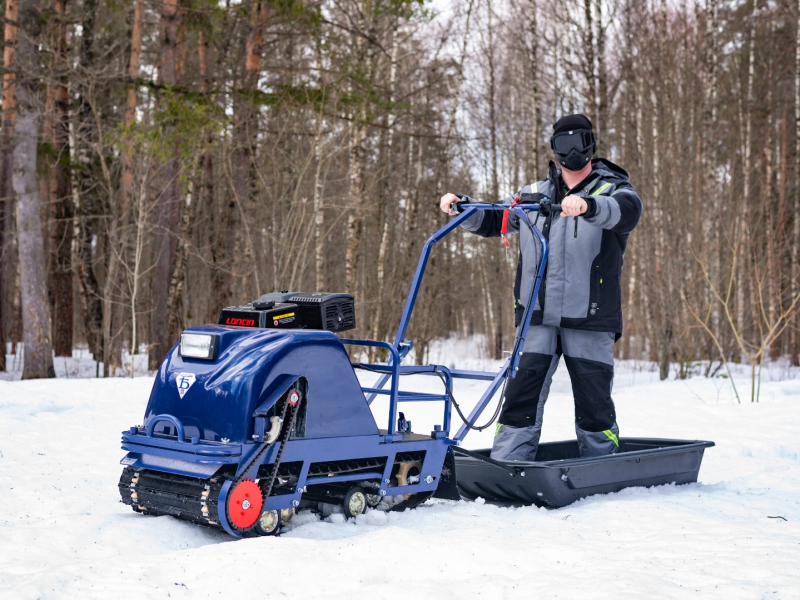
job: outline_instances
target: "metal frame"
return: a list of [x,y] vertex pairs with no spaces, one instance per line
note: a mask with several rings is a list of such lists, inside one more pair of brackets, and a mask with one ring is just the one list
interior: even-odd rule
[[[353,363],[355,367],[362,366],[374,371],[386,371],[372,386],[362,387],[369,404],[379,395],[389,395],[390,400],[387,442],[394,441],[400,437],[396,434],[397,406],[399,402],[419,401],[445,401],[443,424],[440,428],[437,424],[434,434],[449,438],[451,418],[451,403],[449,395],[425,394],[400,391],[398,379],[401,373],[432,374],[442,373],[446,379],[448,388],[452,390],[452,380],[456,378],[492,381],[468,417],[469,425],[473,425],[489,403],[508,374],[513,378],[516,374],[530,323],[530,315],[539,291],[549,253],[547,240],[531,221],[526,211],[538,211],[540,204],[527,204],[522,207],[497,204],[474,203],[462,205],[462,212],[433,234],[426,242],[422,250],[393,344],[369,340],[356,340],[342,339],[343,344],[387,348],[391,354],[388,364]],[[404,366],[400,364],[413,346],[413,342],[405,340],[406,334],[433,246],[479,210],[511,210],[528,224],[541,246],[541,257],[533,284],[522,318],[522,326],[518,328],[512,355],[496,373],[475,371],[451,370],[441,365],[413,366]],[[460,443],[470,430],[465,422],[451,439],[456,443]],[[383,388],[390,381],[390,387],[388,391]]]

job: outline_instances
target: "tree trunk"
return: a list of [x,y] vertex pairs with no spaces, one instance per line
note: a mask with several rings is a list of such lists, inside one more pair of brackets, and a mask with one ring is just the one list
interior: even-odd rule
[[[228,211],[228,230],[231,234],[226,253],[232,262],[230,287],[238,294],[251,295],[258,292],[258,271],[247,223],[242,223],[242,214],[249,212],[253,196],[256,144],[258,133],[257,111],[252,96],[257,89],[263,62],[264,33],[270,12],[264,2],[258,2],[253,5],[245,49],[245,70],[233,102],[234,120],[233,140],[234,144],[232,169],[233,185],[233,194]],[[241,231],[243,224],[245,231]]]
[[193,181],[195,174],[195,168],[192,168],[188,182],[188,187],[182,213],[174,264],[172,275],[170,282],[168,300],[169,318],[168,323],[169,339],[177,340],[183,325],[182,311],[183,293],[189,250],[193,229],[195,212],[197,203],[193,196]]
[[358,254],[363,226],[363,213],[365,200],[366,138],[365,112],[363,108],[359,108],[354,116],[351,131],[351,136],[349,148],[349,205],[347,226],[346,267],[346,290],[352,294],[357,294],[355,279],[356,275]]
[[[8,262],[7,258],[10,248],[6,246],[6,217],[7,207],[11,202],[4,197],[0,195],[0,372],[6,371],[6,345],[5,322],[5,309],[8,297],[7,290],[7,279],[6,275]],[[0,155],[2,154],[2,150],[0,150]]]
[[326,125],[324,103],[327,99],[327,77],[325,73],[321,42],[318,38],[315,42],[316,62],[319,73],[318,78],[318,84],[322,93],[323,103],[316,115],[316,129],[314,141],[315,174],[313,188],[314,236],[314,257],[315,291],[321,291],[326,289],[325,266],[325,236],[324,229],[325,219],[323,194],[324,190],[322,137]]
[[540,165],[540,132],[541,126],[539,82],[540,74],[538,46],[539,48],[538,15],[538,8],[535,0],[530,0],[530,12],[531,16],[530,25],[531,38],[530,59],[530,71],[532,88],[531,105],[532,111],[531,136],[531,163],[527,170],[527,184],[538,180]]
[[[137,100],[137,83],[140,73],[140,64],[142,44],[142,36],[144,13],[144,0],[135,0],[131,37],[131,45],[128,72],[129,83],[126,92],[126,100],[124,122],[125,130],[129,132],[135,123]],[[121,215],[126,215],[132,202],[133,187],[133,144],[125,144],[122,153],[122,172],[120,186],[121,207],[120,211]]]
[[23,379],[53,377],[54,373],[50,327],[50,309],[47,294],[45,267],[45,251],[42,236],[41,204],[38,189],[37,166],[37,145],[40,117],[37,104],[38,87],[40,78],[38,41],[41,25],[38,0],[21,0],[19,4],[19,23],[21,32],[17,50],[17,71],[21,76],[17,83],[18,114],[15,129],[13,158],[12,185],[19,202],[17,213],[25,351]]
[[[705,197],[711,188],[708,172],[716,162],[716,158],[713,129],[716,122],[717,84],[717,47],[715,35],[718,13],[718,0],[706,0],[705,17],[706,21],[705,34],[703,84],[703,115],[701,128],[702,152],[698,177],[701,197]],[[709,262],[712,266],[711,285],[716,286],[721,277],[721,262],[722,256],[719,244],[719,227],[710,219],[706,219],[711,250],[711,258]],[[719,303],[709,294],[706,299],[713,304],[711,315],[713,336],[720,340],[721,317]]]
[[2,108],[2,128],[0,132],[0,371],[6,370],[6,341],[5,324],[6,318],[5,307],[11,304],[10,284],[12,279],[10,271],[11,262],[10,258],[11,248],[10,239],[14,209],[14,198],[11,183],[12,161],[12,147],[15,119],[16,99],[15,76],[14,68],[17,34],[17,27],[12,24],[17,21],[18,11],[17,0],[6,0],[5,11],[4,42],[4,59],[3,86],[4,94]]
[[[793,299],[800,293],[800,247],[800,195],[800,178],[800,0],[798,0],[797,7],[795,73],[795,96],[794,100],[795,116],[795,148],[796,172],[793,223],[791,257],[791,279],[790,286]],[[790,338],[792,364],[796,366],[800,365],[800,343],[798,343],[798,328],[800,328],[800,317],[795,317],[795,326],[790,328]]]
[[[358,296],[356,285],[356,276],[358,253],[363,227],[366,155],[366,115],[367,91],[362,88],[353,80],[350,84],[352,97],[358,101],[351,114],[350,138],[348,149],[348,206],[347,237],[345,257],[345,268],[346,290],[350,293]],[[362,33],[365,29],[365,20],[363,13],[358,22],[357,31],[353,31],[353,55],[355,64],[364,65],[366,56],[364,37]],[[369,74],[364,74],[363,78],[369,81]]]
[[[208,306],[206,321],[211,323],[216,322],[228,298],[229,290],[225,287],[227,275],[223,267],[223,256],[225,245],[224,239],[230,234],[225,227],[226,221],[224,217],[208,230],[212,236],[209,242],[212,263],[211,276],[211,296]],[[200,193],[197,202],[199,206],[208,207],[209,214],[215,215],[214,204],[214,134],[210,132],[207,139],[208,145],[204,153]],[[210,99],[211,84],[208,59],[209,41],[201,28],[198,32],[198,63],[201,85],[201,93]]]
[[[737,286],[736,311],[736,327],[740,336],[747,338],[745,330],[748,326],[746,319],[752,295],[751,290],[752,280],[748,266],[751,262],[748,250],[752,247],[749,242],[751,212],[749,203],[750,196],[751,145],[755,44],[757,1],[752,0],[750,13],[747,81],[744,98],[744,133],[741,151],[743,156],[742,215],[740,223],[741,231],[739,238],[741,242],[739,249],[742,255],[738,263],[740,267],[739,282]],[[742,363],[750,359],[744,352],[741,355]]]
[[[754,284],[759,287],[756,297],[758,301],[757,319],[760,323],[759,330],[765,325],[768,330],[775,324],[777,291],[775,272],[775,242],[776,234],[774,209],[780,206],[774,199],[772,180],[773,180],[773,143],[774,115],[772,109],[772,87],[767,88],[767,105],[765,117],[766,123],[764,141],[764,156],[765,174],[763,188],[763,193],[771,206],[767,209],[766,222],[766,230],[763,239],[766,246],[766,269],[762,270],[764,265],[759,265],[754,278]],[[768,345],[765,351],[766,359],[770,359],[770,349]],[[764,345],[764,333],[759,335],[762,346]],[[771,72],[774,65],[769,64]],[[763,299],[766,292],[766,303]],[[770,79],[774,75],[770,72]]]
[[[395,105],[396,95],[398,40],[398,33],[396,29],[392,32],[392,44],[390,57],[389,96],[389,112],[387,118],[387,127],[385,147],[385,160],[386,168],[380,200],[379,214],[380,238],[377,261],[377,293],[383,293],[385,283],[386,257],[389,240],[389,224],[390,220],[389,205],[391,194],[393,155],[394,130],[396,120]],[[380,340],[383,302],[378,301],[375,306],[371,331],[372,339]]]
[[325,122],[321,112],[317,116],[317,135],[315,136],[314,147],[316,167],[315,172],[313,195],[314,224],[315,286],[315,291],[321,291],[325,289],[325,252],[324,219],[324,201],[323,197],[324,185],[324,180],[322,176],[323,159],[321,134]]
[[[102,357],[102,311],[101,292],[94,268],[93,243],[97,243],[103,232],[100,226],[101,205],[93,176],[95,169],[95,145],[97,132],[90,102],[85,93],[85,89],[80,89],[75,140],[81,167],[76,173],[77,188],[76,211],[78,218],[79,236],[77,246],[77,270],[81,293],[85,332],[89,350],[98,362]],[[80,67],[83,72],[90,72],[94,66],[94,31],[97,0],[84,0],[84,18],[81,24],[82,33],[80,47]]]
[[[155,258],[151,288],[152,294],[152,311],[150,317],[150,339],[149,366],[151,370],[157,369],[171,345],[168,327],[168,296],[176,245],[176,240],[172,233],[177,228],[178,210],[177,194],[178,160],[174,156],[165,164],[162,180],[161,192],[157,194],[155,214],[155,230],[153,236],[153,247]],[[176,85],[176,51],[178,20],[178,0],[165,0],[162,6],[159,75],[159,83],[163,86],[172,87]]]
[[[128,143],[122,148],[119,203],[108,221],[109,243],[116,246],[110,253],[103,295],[103,348],[104,372],[106,376],[113,375],[121,360],[121,342],[119,338],[125,320],[123,306],[128,305],[132,312],[130,321],[132,329],[137,327],[136,302],[139,286],[139,250],[131,247],[130,229],[131,213],[134,202],[133,192],[134,144]],[[128,135],[133,135],[133,128],[136,122],[137,91],[140,68],[144,11],[144,0],[134,0],[131,28],[131,43],[128,64],[128,81],[125,96],[124,128]],[[136,332],[131,330],[131,373],[133,373],[133,358],[136,348]],[[114,296],[122,297],[117,303]]]
[[603,24],[602,13],[603,0],[595,0],[596,18],[597,64],[598,104],[596,114],[597,118],[596,129],[598,140],[598,152],[603,156],[607,155],[609,146],[607,137],[603,134],[608,131],[607,116],[609,102],[608,79],[605,49],[605,33]]
[[[130,372],[130,377],[133,378],[135,373],[135,362],[134,358],[137,351],[138,335],[138,316],[136,308],[140,288],[142,281],[141,273],[145,243],[145,235],[147,223],[147,212],[145,208],[145,194],[141,192],[133,196],[131,207],[135,230],[129,263],[131,271],[130,278],[130,288],[129,303],[131,315],[131,338],[130,355],[131,359]],[[140,188],[144,190],[144,184]]]
[[66,38],[66,8],[67,0],[55,0],[56,23],[55,40],[55,62],[57,77],[57,83],[55,88],[54,147],[57,159],[54,166],[55,188],[54,221],[51,239],[53,246],[53,264],[51,265],[54,303],[53,324],[54,347],[56,356],[71,357],[73,344],[73,290],[72,245],[74,212],[71,183],[71,158],[69,134],[69,99],[67,76],[69,65],[69,51]]
[[583,48],[581,60],[583,61],[584,73],[587,83],[587,93],[586,98],[590,116],[596,128],[596,134],[599,138],[600,134],[597,111],[596,83],[595,62],[595,52],[594,31],[592,11],[592,0],[584,0],[584,12],[585,22],[583,32],[585,36],[585,47]]
[[[495,41],[493,22],[493,15],[491,3],[487,3],[488,9],[488,47],[486,48],[488,65],[488,82],[487,99],[489,103],[491,179],[491,197],[493,202],[500,200],[498,164],[497,107],[497,90],[495,54]],[[487,291],[487,300],[493,321],[493,326],[487,340],[491,352],[492,358],[499,359],[503,357],[503,313],[502,308],[503,302],[493,302],[491,296],[494,292],[495,287],[491,281]],[[488,256],[495,258],[495,264],[502,264],[502,260],[496,249],[489,251]]]
[[497,125],[495,65],[494,55],[495,51],[492,7],[490,2],[487,2],[488,16],[488,46],[485,50],[488,63],[488,81],[487,100],[489,105],[490,135],[491,175],[491,201],[495,201],[499,200],[498,154],[497,141]]

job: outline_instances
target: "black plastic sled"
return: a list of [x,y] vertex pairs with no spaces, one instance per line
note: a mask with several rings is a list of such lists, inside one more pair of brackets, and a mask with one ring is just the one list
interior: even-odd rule
[[616,492],[628,487],[639,486],[646,487],[673,483],[682,484],[696,482],[705,448],[715,446],[714,442],[643,438],[620,438],[619,453],[602,457],[580,458],[576,440],[540,444],[535,461],[499,461],[489,458],[489,449],[471,451],[455,446],[456,478],[458,490],[463,498],[471,500],[480,497],[492,502],[516,505],[536,505],[556,508],[568,505],[586,496]]

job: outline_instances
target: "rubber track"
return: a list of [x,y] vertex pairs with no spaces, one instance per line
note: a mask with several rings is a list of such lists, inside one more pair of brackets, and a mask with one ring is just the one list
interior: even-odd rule
[[[208,480],[148,470],[138,470],[128,467],[123,470],[118,486],[123,504],[132,506],[134,511],[152,515],[169,515],[203,525],[220,526],[217,522],[217,505],[221,484],[216,478]],[[208,485],[209,492],[204,501],[203,493]],[[138,477],[137,484],[132,488],[132,481]],[[207,513],[202,512],[203,505],[209,509]],[[131,498],[134,491],[138,494],[136,499]]]

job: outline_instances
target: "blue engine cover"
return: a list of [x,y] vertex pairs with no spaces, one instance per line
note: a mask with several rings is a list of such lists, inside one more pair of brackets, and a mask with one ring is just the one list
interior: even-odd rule
[[[154,384],[145,414],[145,428],[154,416],[167,413],[175,416],[183,423],[186,437],[198,436],[205,441],[219,441],[226,437],[232,444],[249,441],[253,433],[253,412],[267,397],[275,380],[284,375],[303,376],[308,382],[308,398],[305,438],[378,435],[377,427],[343,345],[332,332],[312,330],[268,330],[206,325],[187,329],[187,332],[215,334],[219,336],[217,360],[211,361],[180,357],[178,344],[170,350],[162,363]],[[169,421],[156,424],[156,432],[163,432],[170,427]],[[179,377],[185,387],[191,382],[181,398],[178,387]]]

